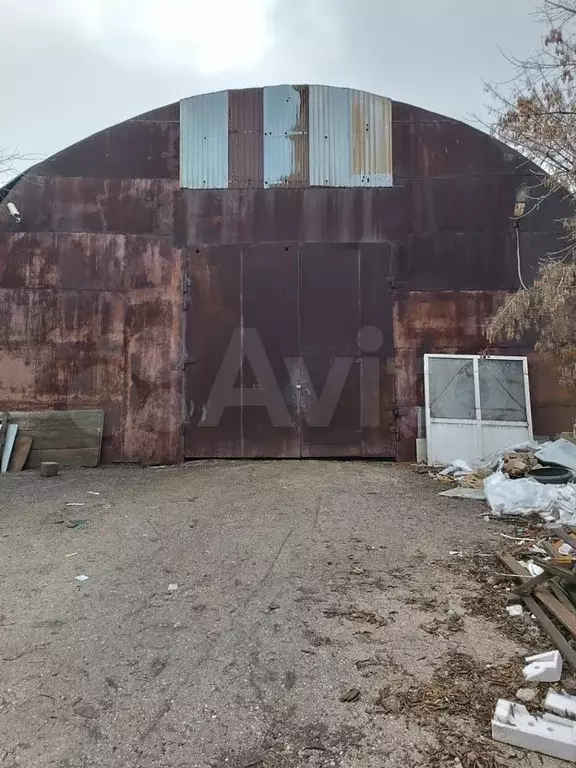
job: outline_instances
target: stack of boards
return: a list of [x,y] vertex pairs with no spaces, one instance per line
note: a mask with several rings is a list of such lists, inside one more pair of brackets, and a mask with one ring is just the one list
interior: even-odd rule
[[100,457],[104,418],[104,412],[100,410],[71,410],[66,411],[12,412],[0,413],[0,469],[2,473],[40,467],[41,463],[47,461],[56,462],[61,466],[71,466],[94,467],[98,465]]

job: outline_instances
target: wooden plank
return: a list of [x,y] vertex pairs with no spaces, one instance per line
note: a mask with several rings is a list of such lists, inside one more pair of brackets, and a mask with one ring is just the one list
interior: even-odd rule
[[8,422],[8,413],[4,412],[2,415],[0,423],[0,457],[2,453],[5,441]]
[[18,472],[22,470],[28,457],[33,441],[32,437],[19,434],[18,435],[12,454],[11,461],[9,467],[9,471],[14,472]]
[[515,588],[515,594],[520,595],[530,594],[536,587],[542,585],[546,582],[551,579],[551,575],[545,572],[529,579],[522,584]]
[[91,411],[10,412],[10,421],[19,425],[21,434],[34,437],[34,447],[39,450],[48,449],[92,448],[100,441],[102,433],[104,416],[103,411]]
[[9,416],[12,423],[19,424],[21,435],[33,438],[33,443],[27,463],[28,468],[38,468],[43,461],[56,461],[62,466],[76,466],[93,467],[99,464],[104,420],[104,411],[91,409],[87,410],[20,412],[10,412]]
[[87,449],[74,449],[36,450],[34,444],[28,458],[27,468],[32,469],[38,469],[43,461],[51,461],[58,462],[60,466],[66,466],[93,467],[98,466],[99,460],[99,450]]
[[[576,615],[569,610],[544,587],[537,587],[534,594],[563,625],[569,630],[573,637],[576,637]],[[508,555],[499,555],[500,560],[514,573],[520,577],[524,577],[526,571],[514,558]]]
[[553,579],[548,582],[548,587],[557,599],[569,610],[576,615],[576,607],[572,603],[562,587]]
[[[535,598],[529,595],[524,595],[523,600],[527,608],[536,618],[543,629],[548,635],[569,665],[576,671],[576,652],[555,625],[538,604]],[[509,556],[499,555],[501,561],[517,575],[522,577],[525,575],[518,573],[518,569],[525,571],[514,559]]]
[[18,425],[12,424],[8,424],[6,432],[6,437],[2,453],[0,465],[0,472],[5,473],[8,471],[8,467],[18,431]]
[[543,542],[542,544],[542,548],[544,548],[549,556],[553,558],[555,558],[559,557],[559,555],[558,550],[557,550],[548,542]]
[[571,583],[576,584],[576,573],[570,570],[566,569],[544,560],[534,560],[534,562],[546,572],[553,576]]
[[527,608],[536,618],[543,629],[548,635],[556,648],[560,651],[562,655],[574,671],[576,671],[576,652],[558,629],[532,596],[527,595],[522,598]]

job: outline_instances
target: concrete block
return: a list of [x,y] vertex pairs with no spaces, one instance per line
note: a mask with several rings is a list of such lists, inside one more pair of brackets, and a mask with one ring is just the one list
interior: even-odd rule
[[46,477],[53,477],[57,475],[59,470],[59,466],[57,462],[41,462],[40,472],[41,476]]
[[526,658],[527,665],[524,667],[523,672],[525,679],[529,681],[548,682],[556,682],[561,679],[563,663],[562,656],[558,650],[548,652],[527,657]]
[[573,721],[563,718],[559,718],[555,721],[533,716],[528,711],[525,706],[499,698],[492,721],[492,736],[495,740],[525,749],[540,752],[550,756],[569,761],[576,761],[576,729]]
[[576,697],[559,694],[552,690],[549,690],[544,701],[544,708],[555,714],[563,717],[576,718]]

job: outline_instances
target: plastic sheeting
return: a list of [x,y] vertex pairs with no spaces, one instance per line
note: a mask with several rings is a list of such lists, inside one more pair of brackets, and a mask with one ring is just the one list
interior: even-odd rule
[[484,493],[494,516],[503,517],[527,516],[536,512],[544,516],[549,515],[559,518],[562,523],[569,524],[576,524],[576,486],[571,484],[565,485],[550,485],[542,484],[531,478],[511,479],[499,470],[484,480]]

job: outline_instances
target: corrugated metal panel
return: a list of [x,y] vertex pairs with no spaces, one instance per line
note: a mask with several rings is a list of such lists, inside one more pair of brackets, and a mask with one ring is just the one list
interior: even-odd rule
[[308,88],[303,86],[284,85],[264,88],[264,187],[297,187],[308,186],[309,182],[308,119]]
[[386,98],[354,90],[321,86],[310,86],[310,186],[351,187],[392,187],[391,102]]
[[259,88],[229,91],[229,142],[228,179],[230,188],[261,188],[263,184],[263,91]]
[[222,189],[228,187],[228,91],[214,93],[192,97],[181,102],[180,178],[182,187],[197,189]]

